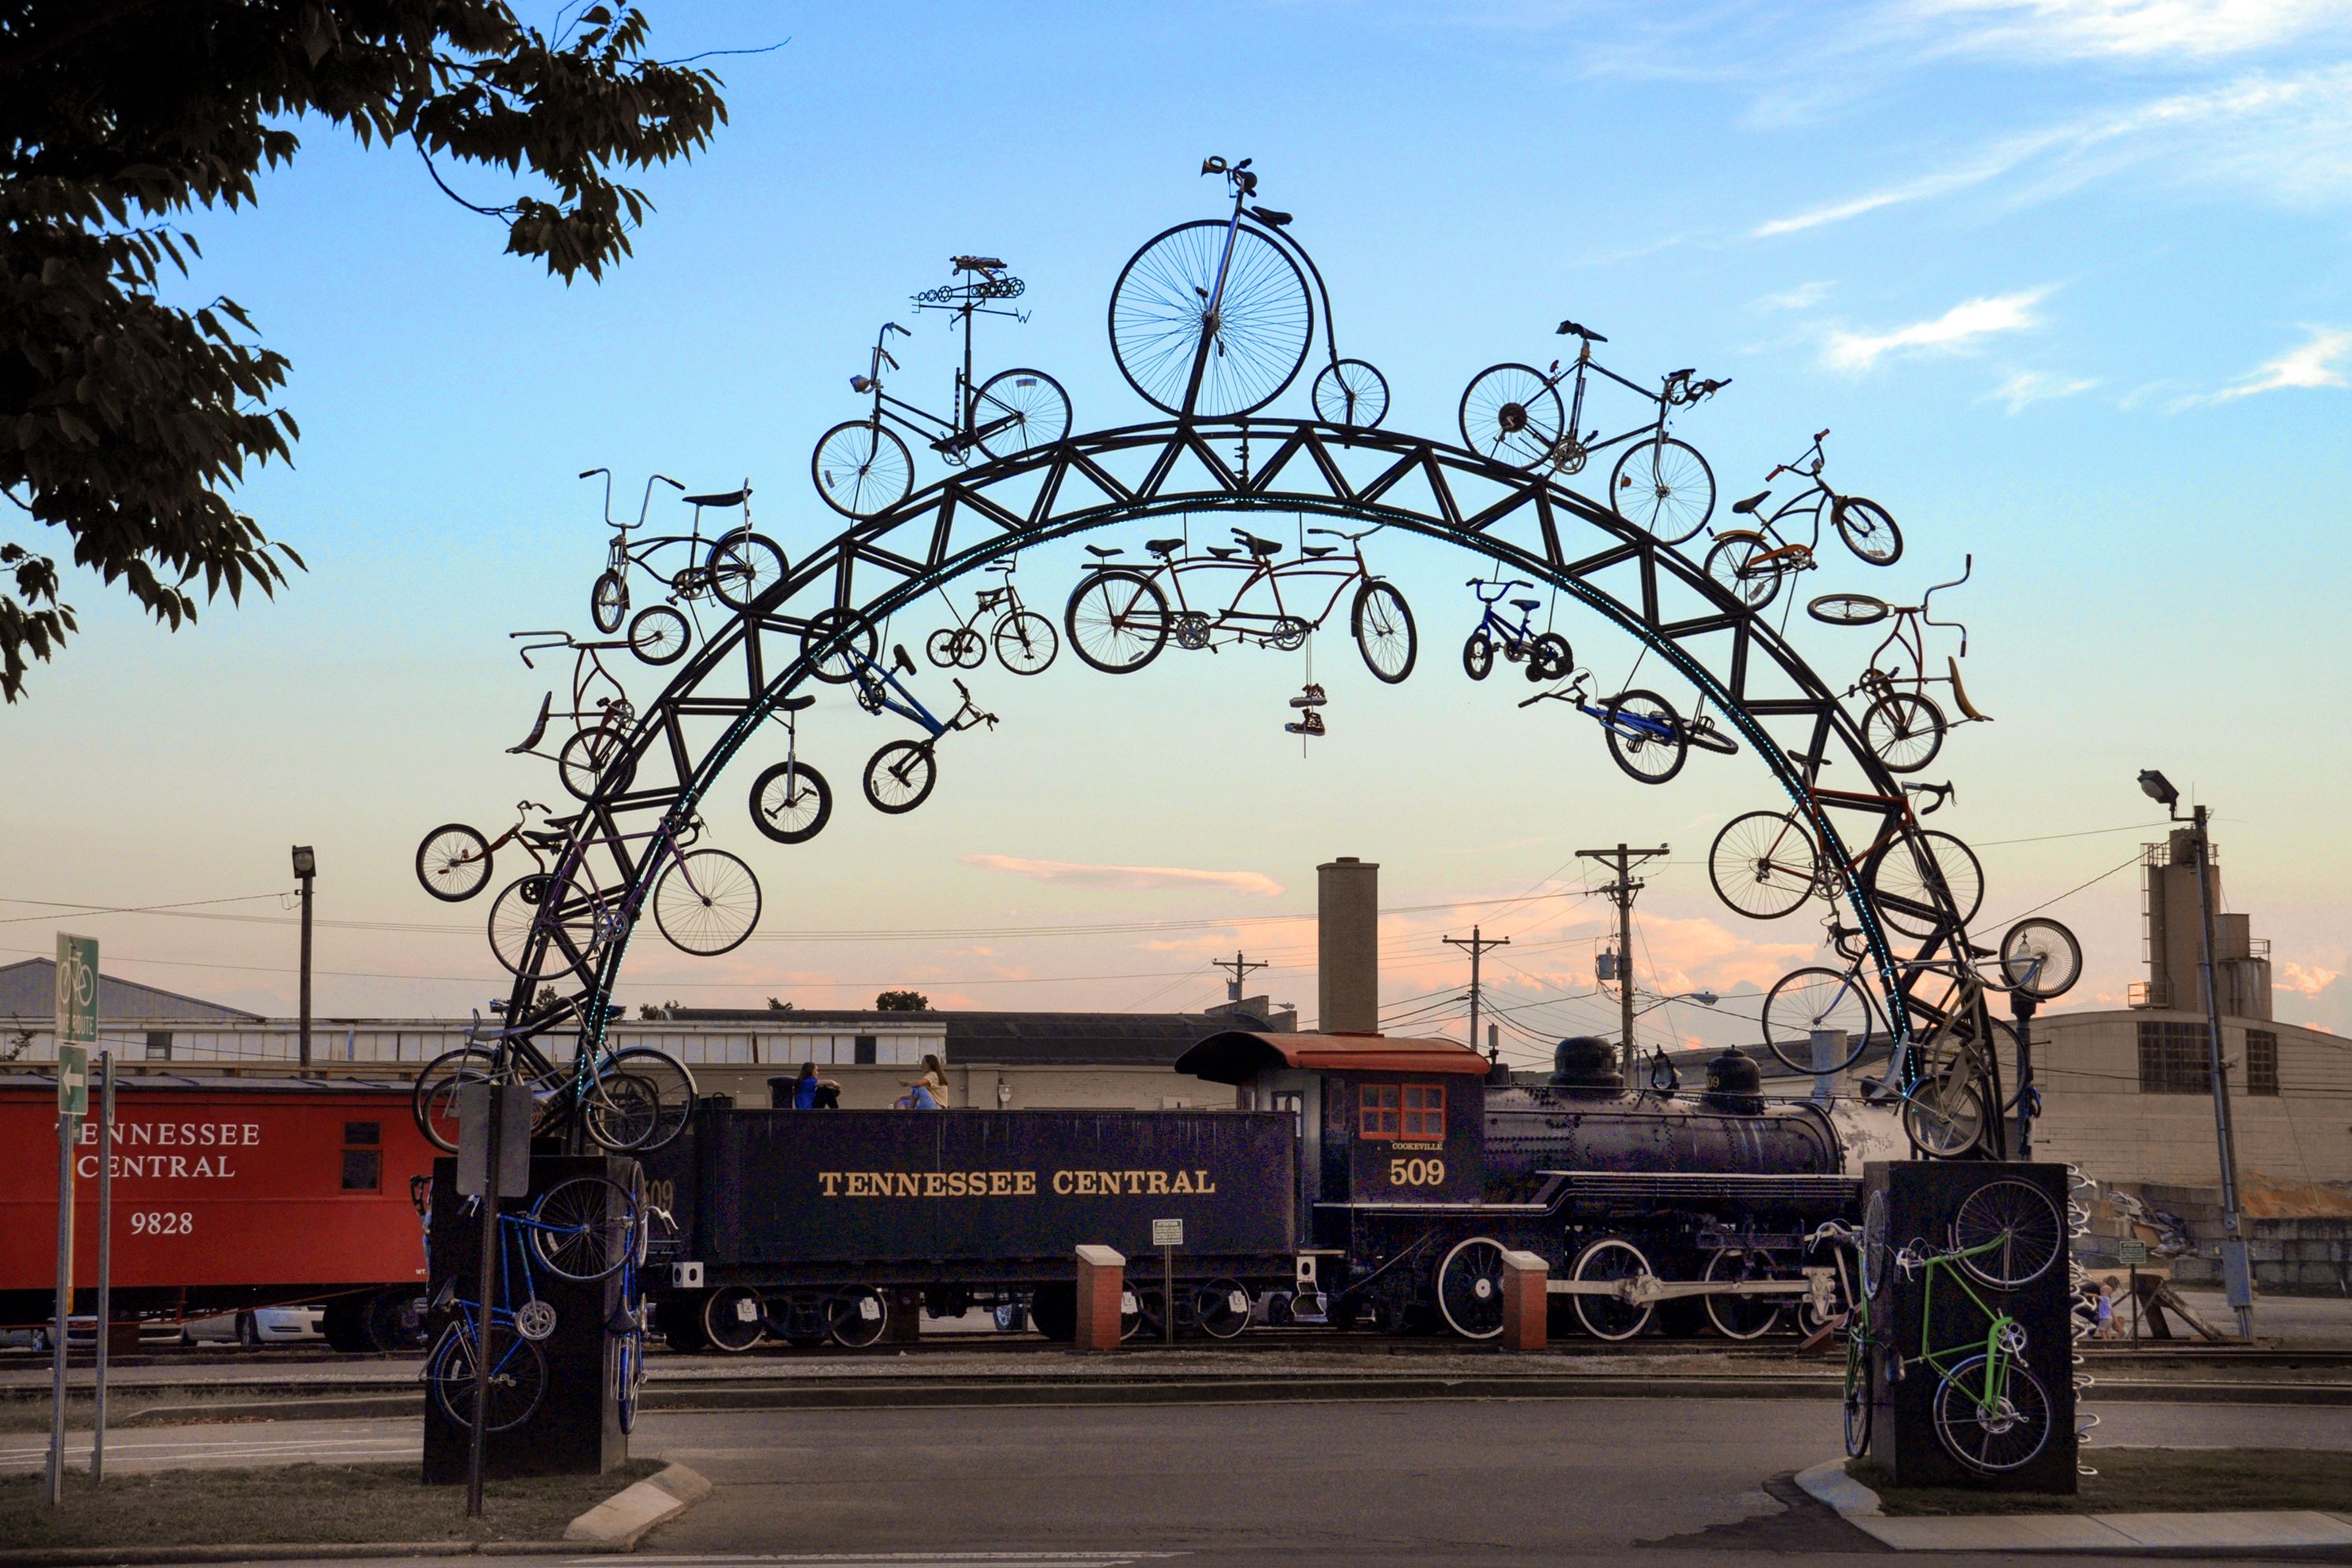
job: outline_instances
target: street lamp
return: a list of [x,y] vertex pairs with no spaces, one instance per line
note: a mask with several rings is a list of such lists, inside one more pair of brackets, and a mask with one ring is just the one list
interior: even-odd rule
[[2200,965],[2208,1025],[2209,1076],[2213,1100],[2223,1210],[2224,1237],[2221,1247],[2226,1300],[2237,1317],[2242,1338],[2251,1338],[2252,1282],[2245,1242],[2242,1234],[2235,1168],[2232,1117],[2227,1091],[2218,992],[2214,973],[2215,933],[2213,922],[2208,807],[2199,803],[2184,816],[2179,809],[2179,794],[2159,771],[2141,770],[2137,780],[2145,795],[2166,809],[2170,820],[2189,822],[2200,901],[2201,950]]
[[291,847],[292,869],[300,885],[300,937],[299,1056],[301,1067],[307,1070],[311,1065],[312,889],[317,860],[312,846],[295,846]]

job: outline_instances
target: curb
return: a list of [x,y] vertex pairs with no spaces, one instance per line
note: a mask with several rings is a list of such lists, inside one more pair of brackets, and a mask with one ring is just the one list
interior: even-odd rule
[[572,1520],[564,1533],[565,1543],[584,1543],[608,1551],[627,1552],[651,1530],[675,1518],[712,1494],[714,1486],[692,1468],[673,1462],[656,1474],[635,1484]]
[[1881,1511],[1879,1495],[1853,1478],[1846,1470],[1847,1460],[1840,1458],[1822,1462],[1795,1474],[1795,1485],[1844,1518],[1878,1516]]

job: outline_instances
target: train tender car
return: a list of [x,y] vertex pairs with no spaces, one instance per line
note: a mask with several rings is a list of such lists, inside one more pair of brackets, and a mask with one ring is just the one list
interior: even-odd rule
[[1177,1062],[1178,1070],[1238,1088],[1243,1105],[1291,1111],[1298,1125],[1303,1247],[1314,1258],[1330,1317],[1396,1330],[1441,1327],[1472,1339],[1500,1333],[1503,1251],[1533,1251],[1552,1265],[1550,1289],[1585,1331],[1605,1339],[1630,1339],[1657,1321],[1669,1331],[1693,1331],[1706,1320],[1732,1338],[1756,1338],[1796,1310],[1828,1310],[1831,1271],[1804,1268],[1804,1237],[1813,1225],[1854,1211],[1860,1181],[1847,1174],[1837,1127],[1811,1103],[1767,1104],[1752,1061],[1732,1051],[1710,1063],[1706,1089],[1694,1097],[1626,1091],[1615,1068],[1615,1047],[1592,1038],[1561,1041],[1550,1075],[1508,1073],[1451,1041],[1234,1031],[1203,1039]]
[[1089,1242],[1112,1246],[1131,1258],[1130,1326],[1157,1328],[1167,1307],[1151,1258],[1154,1220],[1182,1220],[1183,1241],[1173,1266],[1178,1324],[1224,1338],[1247,1327],[1255,1302],[1270,1289],[1293,1286],[1297,1232],[1293,1119],[1271,1111],[809,1110],[740,1109],[715,1098],[703,1101],[686,1133],[645,1160],[648,1202],[673,1216],[668,1235],[656,1224],[648,1268],[658,1325],[676,1347],[746,1351],[766,1334],[802,1343],[871,1344],[921,1307],[941,1314],[1024,1300],[1039,1331],[1066,1340],[1075,1332],[1074,1247]]
[[[100,1160],[113,1160],[112,1309],[124,1316],[169,1319],[290,1302],[324,1301],[328,1339],[341,1350],[388,1349],[413,1342],[422,1325],[420,1294],[426,1273],[421,1226],[411,1198],[410,1178],[430,1173],[433,1151],[413,1125],[408,1085],[125,1077],[119,1079],[111,1152],[101,1150],[96,1112],[82,1121],[75,1157],[77,1310],[94,1307]],[[22,1073],[0,1080],[0,1322],[21,1326],[47,1321],[54,1305],[57,1207],[56,1087],[53,1078]]]

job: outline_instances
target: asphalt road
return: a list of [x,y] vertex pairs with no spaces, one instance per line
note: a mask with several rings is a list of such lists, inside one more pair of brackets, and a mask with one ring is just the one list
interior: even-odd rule
[[[1302,1405],[648,1414],[634,1447],[690,1464],[719,1485],[718,1495],[650,1540],[633,1561],[655,1568],[738,1562],[977,1565],[1172,1562],[1204,1564],[1481,1563],[1512,1561],[1697,1563],[1885,1555],[1875,1543],[1802,1499],[1792,1505],[1767,1487],[1835,1451],[1834,1408],[1815,1402],[1663,1400],[1654,1402],[1549,1400]],[[2352,1411],[2304,1407],[2140,1405],[2108,1407],[2100,1436],[2117,1445],[2315,1447],[2352,1452]],[[142,1434],[143,1455],[116,1447],[117,1463],[252,1463],[287,1455],[283,1444],[383,1444],[375,1458],[411,1435],[359,1423],[290,1423]]]

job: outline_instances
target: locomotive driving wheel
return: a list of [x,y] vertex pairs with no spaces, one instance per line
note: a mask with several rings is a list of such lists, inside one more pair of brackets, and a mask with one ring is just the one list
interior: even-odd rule
[[[1762,1337],[1777,1327],[1782,1314],[1782,1299],[1771,1296],[1723,1294],[1704,1297],[1706,1314],[1717,1331],[1728,1339],[1745,1341]],[[1773,1254],[1761,1248],[1725,1247],[1711,1255],[1703,1278],[1709,1282],[1748,1283],[1791,1278],[1788,1269]]]
[[713,1347],[730,1353],[745,1353],[760,1342],[765,1332],[762,1306],[758,1293],[744,1287],[730,1287],[710,1293],[704,1300],[700,1324],[703,1335]]
[[1436,1272],[1435,1291],[1439,1311],[1453,1332],[1468,1340],[1486,1340],[1500,1336],[1504,1326],[1504,1250],[1500,1243],[1482,1236],[1459,1242],[1445,1256]]
[[[1635,1280],[1652,1273],[1648,1259],[1633,1243],[1622,1237],[1606,1237],[1591,1243],[1579,1254],[1570,1274],[1575,1282],[1629,1286]],[[1626,1341],[1641,1333],[1650,1323],[1654,1310],[1651,1303],[1635,1304],[1621,1293],[1592,1294],[1579,1293],[1571,1296],[1579,1322],[1594,1337],[1609,1341]]]

